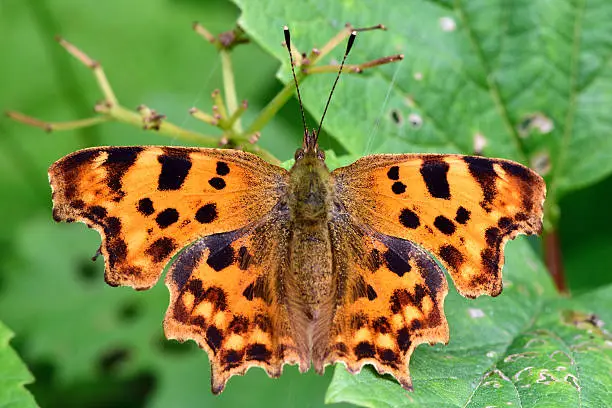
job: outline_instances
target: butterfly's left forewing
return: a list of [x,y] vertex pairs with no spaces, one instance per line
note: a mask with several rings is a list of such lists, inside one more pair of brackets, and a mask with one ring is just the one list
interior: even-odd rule
[[126,147],[96,147],[75,152],[59,160],[49,168],[49,177],[53,192],[53,216],[58,221],[80,221],[97,230],[102,236],[101,252],[105,258],[105,278],[110,285],[127,285],[140,289],[150,288],[156,282],[170,258],[187,245],[202,236],[236,230],[261,219],[273,210],[286,188],[287,172],[248,153],[215,149],[147,146]]
[[508,160],[456,155],[417,154],[393,155],[369,155],[346,167],[336,169],[332,174],[336,196],[356,224],[366,225],[383,234],[409,240],[435,255],[448,270],[458,291],[464,296],[475,297],[483,294],[498,295],[502,288],[503,249],[506,241],[520,234],[538,234],[542,227],[543,205],[546,189],[543,179],[536,173],[523,165]]

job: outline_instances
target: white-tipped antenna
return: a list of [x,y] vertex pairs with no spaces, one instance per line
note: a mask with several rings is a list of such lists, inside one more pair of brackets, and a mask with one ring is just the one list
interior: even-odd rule
[[322,116],[316,133],[316,137],[318,138],[322,125],[324,119],[330,103],[332,96],[341,74],[347,57],[352,47],[358,31],[353,30],[350,35],[348,40],[347,47],[345,52],[336,77],[331,90]]
[[287,48],[289,54],[291,66],[291,70],[293,75],[294,81],[296,88],[302,118],[304,131],[305,135],[307,132],[307,128],[306,124],[305,115],[302,102],[298,83],[294,68],[294,63],[291,50],[290,34],[289,29],[286,25],[283,27],[285,39],[285,44]]

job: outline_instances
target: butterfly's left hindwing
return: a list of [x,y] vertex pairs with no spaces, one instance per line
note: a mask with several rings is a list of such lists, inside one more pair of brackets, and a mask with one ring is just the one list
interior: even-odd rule
[[75,152],[59,160],[49,168],[49,177],[53,192],[53,216],[58,221],[80,221],[97,230],[102,236],[101,251],[105,258],[105,278],[110,285],[126,285],[141,289],[149,288],[156,282],[170,258],[188,244],[203,236],[236,230],[261,219],[273,209],[286,188],[286,171],[270,164],[249,153],[199,148],[133,146],[129,147],[96,147]]
[[285,308],[281,284],[283,272],[287,270],[289,237],[287,210],[277,209],[256,225],[230,232],[211,235],[198,240],[178,256],[166,278],[166,283],[170,291],[170,303],[164,323],[166,337],[181,340],[193,339],[208,353],[211,364],[211,390],[216,394],[220,393],[231,376],[244,374],[250,366],[260,366],[272,377],[280,376],[283,364],[299,364],[302,370],[306,370],[310,363],[300,358],[290,331],[290,319]]

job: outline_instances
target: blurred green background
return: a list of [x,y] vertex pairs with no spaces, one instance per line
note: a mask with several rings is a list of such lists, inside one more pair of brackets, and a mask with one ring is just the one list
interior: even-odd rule
[[[17,334],[12,343],[37,379],[29,388],[41,406],[233,406],[240,403],[250,406],[321,406],[331,370],[323,378],[311,373],[299,375],[294,367],[287,367],[281,379],[270,381],[261,370],[252,370],[246,377],[234,377],[220,398],[210,395],[207,356],[191,344],[164,341],[160,323],[169,297],[163,284],[143,294],[126,288],[109,288],[103,283],[103,263],[89,261],[99,243],[98,235],[80,225],[55,225],[51,218],[51,202],[46,170],[53,161],[76,149],[94,145],[177,144],[181,142],[123,124],[110,123],[87,129],[49,134],[0,117],[0,319]],[[93,104],[101,98],[91,72],[66,53],[52,38],[58,33],[102,63],[120,101],[129,109],[144,103],[169,117],[175,124],[209,133],[215,132],[189,116],[186,110],[195,105],[204,110],[211,110],[210,92],[222,84],[219,58],[213,47],[191,31],[192,22],[198,20],[215,34],[233,28],[241,10],[228,1],[167,0],[131,1],[111,0],[104,2],[68,0],[3,0],[0,4],[0,108],[17,110],[42,119],[58,121],[91,117]],[[612,176],[565,196],[560,203],[562,216],[559,228],[568,284],[574,294],[611,282],[612,220],[609,203],[612,198]],[[239,98],[248,100],[247,123],[283,86],[274,76],[281,64],[254,42],[232,52]],[[260,144],[282,160],[290,159],[301,140],[302,128],[297,104],[292,99],[263,131]],[[281,27],[274,25],[281,43]]]

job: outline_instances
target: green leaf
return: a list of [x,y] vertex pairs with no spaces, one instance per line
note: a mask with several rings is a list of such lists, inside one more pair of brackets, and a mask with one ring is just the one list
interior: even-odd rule
[[[286,50],[280,46],[283,24],[290,26],[293,44],[305,53],[312,47],[321,47],[348,21],[357,27],[382,23],[388,27],[388,32],[360,32],[348,62],[358,63],[397,53],[404,53],[405,61],[371,69],[358,76],[345,75],[340,82],[323,127],[352,155],[361,155],[376,152],[437,152],[474,153],[477,139],[486,142],[482,154],[517,160],[535,168],[546,177],[551,207],[567,191],[596,182],[611,173],[612,129],[612,70],[609,62],[612,49],[612,4],[608,0],[551,2],[544,0],[509,2],[504,0],[402,1],[385,0],[331,3],[323,1],[298,2],[234,0],[242,9],[240,23],[250,35],[284,64],[279,76],[284,82],[291,81]],[[320,118],[333,79],[332,75],[312,75],[301,88],[305,106],[315,118]],[[344,48],[342,44],[324,62],[340,61]],[[410,126],[410,117],[422,119],[422,125]],[[402,119],[399,124],[391,118],[394,111]]]
[[32,395],[24,388],[24,385],[32,382],[33,378],[24,364],[9,345],[9,341],[13,336],[12,332],[0,321],[0,407],[5,408],[13,408],[38,407]]

